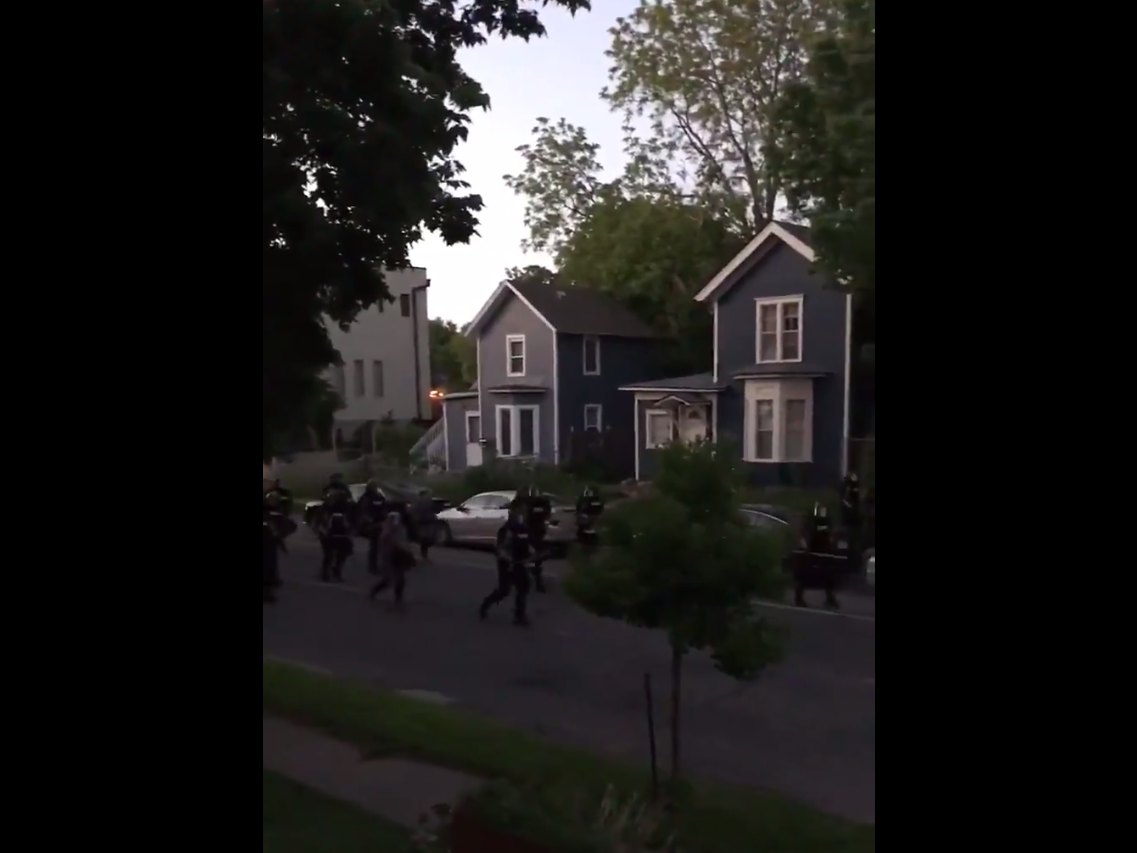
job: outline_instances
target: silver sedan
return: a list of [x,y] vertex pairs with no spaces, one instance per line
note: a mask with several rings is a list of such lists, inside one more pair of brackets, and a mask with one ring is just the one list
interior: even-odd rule
[[[441,524],[440,540],[442,544],[493,544],[508,519],[510,506],[517,496],[517,491],[498,491],[479,494],[457,506],[438,513],[438,519]],[[553,504],[553,513],[549,523],[548,540],[552,545],[565,544],[573,539],[575,510],[550,495],[546,495]]]

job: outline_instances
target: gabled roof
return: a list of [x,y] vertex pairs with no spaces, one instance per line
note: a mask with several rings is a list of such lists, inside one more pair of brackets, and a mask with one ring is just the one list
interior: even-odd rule
[[780,240],[812,263],[815,259],[815,253],[810,240],[810,229],[806,226],[774,220],[767,224],[735,257],[731,259],[695,297],[696,302],[704,302],[716,295],[719,290],[743,264],[747,262],[762,246],[773,240]]
[[503,282],[475,317],[466,333],[468,337],[475,337],[508,295],[514,295],[551,330],[560,333],[642,339],[658,338],[658,334],[653,329],[608,295],[588,287],[572,285],[559,286],[533,282]]

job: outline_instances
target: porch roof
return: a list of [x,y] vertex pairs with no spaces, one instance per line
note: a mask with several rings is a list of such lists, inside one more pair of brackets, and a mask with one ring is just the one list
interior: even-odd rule
[[800,362],[792,363],[777,362],[775,363],[763,363],[752,365],[734,373],[733,378],[738,379],[819,378],[831,375],[831,371],[827,371],[809,363]]
[[673,401],[682,405],[705,405],[709,403],[704,394],[688,392],[674,392],[666,395],[659,400],[653,401],[652,405],[662,405]]
[[621,386],[619,390],[634,392],[659,392],[673,394],[692,392],[704,394],[717,394],[725,390],[725,386],[715,382],[712,373],[702,373],[696,375],[639,382],[631,385]]
[[488,388],[486,393],[493,394],[546,394],[550,389],[544,386],[521,384],[507,384]]

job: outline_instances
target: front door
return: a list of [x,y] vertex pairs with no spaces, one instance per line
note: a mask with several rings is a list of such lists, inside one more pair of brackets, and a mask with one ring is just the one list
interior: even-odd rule
[[480,413],[469,411],[466,415],[466,461],[467,467],[477,467],[483,465],[483,452],[481,442],[482,434]]

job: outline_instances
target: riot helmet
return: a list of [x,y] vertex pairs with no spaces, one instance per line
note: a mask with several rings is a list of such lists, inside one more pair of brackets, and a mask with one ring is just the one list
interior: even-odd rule
[[366,485],[365,492],[367,495],[374,496],[379,493],[379,483],[374,479],[370,479]]

